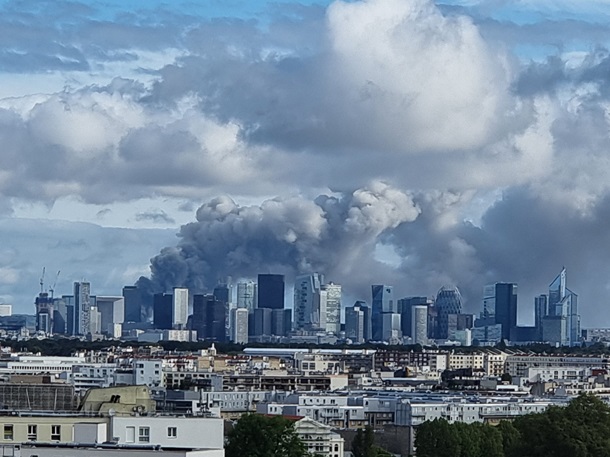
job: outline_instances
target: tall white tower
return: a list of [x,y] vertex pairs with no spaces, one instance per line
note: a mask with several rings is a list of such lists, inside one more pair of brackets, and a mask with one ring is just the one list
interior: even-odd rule
[[189,293],[187,288],[179,288],[177,287],[173,289],[172,308],[172,326],[178,328],[184,327],[187,323],[188,315]]

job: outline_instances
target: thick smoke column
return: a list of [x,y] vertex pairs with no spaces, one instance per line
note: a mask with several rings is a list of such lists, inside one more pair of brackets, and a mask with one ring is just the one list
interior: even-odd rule
[[257,206],[240,206],[227,196],[218,197],[203,205],[197,211],[197,221],[182,226],[177,246],[165,248],[151,262],[153,290],[166,291],[176,286],[185,286],[195,291],[208,291],[219,279],[228,276],[239,277],[254,277],[259,273],[273,272],[286,274],[290,277],[298,273],[320,271],[338,281],[345,281],[352,272],[381,265],[374,258],[376,244],[385,233],[417,218],[420,211],[410,195],[381,182],[374,182],[370,186],[337,196],[320,195],[313,201],[299,197],[270,199]]

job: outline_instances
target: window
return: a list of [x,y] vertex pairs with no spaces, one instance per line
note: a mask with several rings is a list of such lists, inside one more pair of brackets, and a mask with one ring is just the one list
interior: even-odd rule
[[57,441],[61,440],[61,425],[52,425],[51,428],[51,440],[53,441]]
[[13,440],[13,432],[14,434],[13,425],[11,424],[5,424],[4,427],[4,440]]
[[28,441],[36,441],[37,439],[37,425],[33,424],[29,424],[27,428],[28,432]]
[[177,427],[168,427],[167,432],[167,436],[170,438],[177,438]]
[[150,442],[150,428],[148,427],[139,427],[139,435],[138,433],[139,439],[137,440],[141,443],[146,443]]

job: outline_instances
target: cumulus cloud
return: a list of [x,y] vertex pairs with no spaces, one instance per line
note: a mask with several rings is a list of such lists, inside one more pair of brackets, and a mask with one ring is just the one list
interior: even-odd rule
[[[392,282],[406,294],[431,294],[444,283],[457,283],[476,311],[481,287],[487,281],[519,280],[522,292],[535,291],[563,264],[582,286],[583,307],[602,302],[610,272],[603,262],[609,191],[610,90],[607,24],[580,10],[560,13],[547,5],[533,17],[534,3],[520,3],[524,16],[512,16],[516,9],[505,2],[468,2],[460,6],[439,5],[429,0],[334,1],[327,7],[277,4],[265,24],[239,19],[203,19],[184,11],[176,14],[163,7],[113,21],[93,7],[56,5],[45,18],[37,6],[5,6],[0,19],[0,47],[5,50],[0,77],[53,75],[63,81],[60,89],[36,88],[33,94],[0,99],[0,207],[9,214],[12,201],[42,201],[49,205],[67,195],[112,209],[112,203],[147,198],[173,198],[188,202],[208,201],[197,212],[197,221],[181,227],[179,243],[163,250],[152,262],[152,286],[188,285],[201,291],[222,276],[250,276],[272,270],[288,274],[321,269],[365,297],[370,282]],[[374,255],[380,243],[400,255],[401,262],[377,262]],[[146,218],[170,222],[166,207],[159,212],[133,214],[132,220]],[[18,270],[19,256],[0,266]],[[605,17],[603,2],[595,3],[597,17]],[[500,196],[490,208],[476,206]],[[14,27],[16,14],[25,26]],[[80,262],[87,255],[68,254]],[[141,271],[140,261],[128,271]]]

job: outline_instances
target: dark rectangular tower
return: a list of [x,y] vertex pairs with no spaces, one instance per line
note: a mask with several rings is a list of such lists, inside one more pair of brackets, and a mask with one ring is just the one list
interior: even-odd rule
[[258,274],[258,308],[283,309],[284,307],[284,293],[285,291],[284,276],[276,274]]

